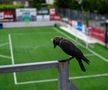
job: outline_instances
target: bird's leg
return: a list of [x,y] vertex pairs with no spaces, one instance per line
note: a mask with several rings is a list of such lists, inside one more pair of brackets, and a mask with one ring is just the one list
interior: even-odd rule
[[69,62],[70,64],[70,60],[74,58],[75,57],[71,56],[67,59]]
[[64,62],[62,61],[66,62],[65,61],[71,62],[69,61],[75,57],[71,56],[69,58],[62,60],[59,61]]
[[71,56],[69,58],[62,60],[59,61],[62,62],[68,61],[70,64],[70,60],[74,58],[75,57]]

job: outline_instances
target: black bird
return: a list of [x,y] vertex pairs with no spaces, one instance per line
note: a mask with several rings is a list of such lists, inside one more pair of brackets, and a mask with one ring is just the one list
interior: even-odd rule
[[80,66],[81,70],[85,72],[86,70],[84,66],[82,61],[86,62],[88,65],[90,62],[84,55],[79,48],[76,47],[73,43],[68,40],[65,39],[61,37],[55,37],[53,40],[54,48],[57,46],[59,46],[64,52],[72,57],[71,60],[72,58],[76,58],[76,59],[78,62]]

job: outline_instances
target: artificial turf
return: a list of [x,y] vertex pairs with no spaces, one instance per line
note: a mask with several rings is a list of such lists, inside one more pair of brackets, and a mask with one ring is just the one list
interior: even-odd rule
[[[87,71],[88,72],[83,72],[81,71],[77,62],[75,59],[72,60],[69,65],[69,76],[73,78],[71,79],[79,89],[80,90],[108,90],[107,81],[108,83],[108,62],[106,61],[104,61],[108,59],[108,50],[102,46],[98,44],[93,45],[93,47],[88,49],[86,49],[85,45],[74,39],[76,38],[60,29],[53,27],[31,27],[27,28],[11,28],[0,30],[0,65],[11,65],[12,63],[12,57],[10,51],[11,51],[10,47],[10,43],[9,34],[11,37],[12,46],[11,44],[14,61],[14,64],[18,64],[36,62],[48,61],[61,60],[67,58],[68,56],[58,47],[54,49],[53,47],[52,38],[54,38],[56,36],[61,36],[68,39],[73,42],[76,46],[80,48],[81,50],[91,62],[90,65],[85,64]],[[56,69],[50,69],[46,70],[40,70],[34,71],[22,72],[16,73],[17,83],[19,83],[15,85],[14,81],[13,73],[5,74],[0,74],[0,90],[47,90],[58,90],[58,81],[56,80],[58,76],[58,70]],[[46,82],[36,83],[36,81],[39,81],[50,80],[52,81]],[[91,77],[85,78],[84,78],[80,76],[87,76],[87,75]],[[80,77],[82,78],[78,79],[74,79],[74,76],[75,77]],[[91,75],[101,75],[92,77]],[[54,82],[53,80],[54,78]]]

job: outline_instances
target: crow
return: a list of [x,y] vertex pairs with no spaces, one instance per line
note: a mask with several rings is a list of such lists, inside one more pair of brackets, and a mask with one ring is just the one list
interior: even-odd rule
[[84,55],[79,48],[76,47],[73,43],[68,40],[61,37],[56,37],[54,38],[53,39],[54,49],[57,45],[58,46],[67,54],[71,56],[71,58],[69,59],[75,58],[76,58],[76,59],[78,62],[82,71],[85,72],[86,70],[84,66],[82,61],[86,62],[88,65],[90,62]]

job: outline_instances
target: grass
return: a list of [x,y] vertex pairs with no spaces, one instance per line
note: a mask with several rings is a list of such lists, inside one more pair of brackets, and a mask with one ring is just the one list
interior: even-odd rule
[[[80,90],[108,90],[107,82],[108,80],[108,62],[106,61],[104,61],[108,59],[108,50],[102,46],[98,44],[93,45],[93,47],[89,49],[86,49],[84,45],[84,44],[79,43],[79,41],[76,42],[74,37],[67,33],[62,30],[58,29],[54,27],[41,27],[35,28],[32,27],[28,28],[18,28],[6,29],[0,30],[0,65],[8,65],[12,64],[12,59],[10,51],[11,51],[9,42],[9,34],[11,35],[12,47],[12,51],[15,65],[16,64],[27,63],[44,61],[59,60],[63,59],[68,57],[61,49],[57,47],[55,50],[53,47],[52,40],[50,40],[56,36],[62,36],[73,42],[75,44],[76,44],[87,57],[91,62],[90,65],[85,64],[87,71],[88,72],[82,72],[80,69],[78,64],[75,59],[72,60],[70,64],[69,71],[70,69],[70,74],[69,74],[72,78],[71,80],[77,85]],[[17,84],[15,84],[15,79],[13,73],[5,74],[0,74],[0,90],[25,90],[49,90],[53,89],[54,90],[58,90],[58,83],[56,80],[58,76],[58,70],[56,69],[49,69],[47,70],[41,70],[25,72],[16,73],[15,76],[17,80]],[[50,82],[45,82],[43,81],[45,80],[50,80]],[[36,81],[40,81],[40,80],[44,82],[40,83]],[[74,79],[78,77],[82,77],[78,79]],[[81,76],[85,76],[87,78],[85,78]],[[93,75],[95,76],[90,76]]]

